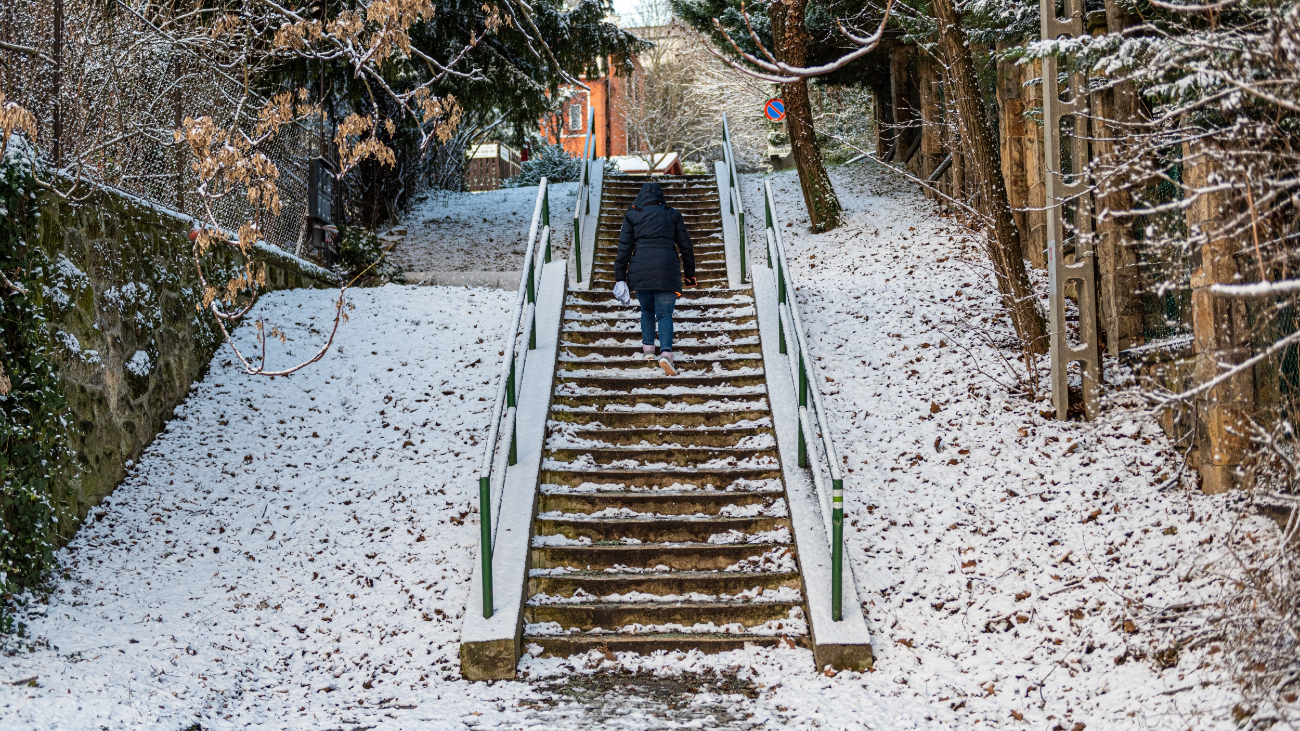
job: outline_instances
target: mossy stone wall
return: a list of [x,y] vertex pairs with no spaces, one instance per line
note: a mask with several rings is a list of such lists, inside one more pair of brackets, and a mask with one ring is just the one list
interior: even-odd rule
[[[220,334],[209,314],[196,310],[201,294],[188,237],[190,222],[105,191],[80,204],[46,195],[42,202],[36,242],[47,251],[54,268],[45,292],[50,330],[60,346],[55,348],[57,366],[70,411],[70,446],[75,450],[78,467],[62,498],[73,520],[61,520],[60,538],[67,541],[92,509],[122,481],[130,462],[137,459],[184,399],[192,383],[201,377],[220,343]],[[328,272],[268,249],[255,257],[266,264],[267,290],[336,286]],[[218,265],[226,270],[238,264],[238,255],[231,252]],[[209,273],[210,282],[226,282],[221,272]]]

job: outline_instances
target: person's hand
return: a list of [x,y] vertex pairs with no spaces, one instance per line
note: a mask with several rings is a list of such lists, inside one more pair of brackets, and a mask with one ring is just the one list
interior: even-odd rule
[[688,277],[684,279],[684,286],[687,288],[695,288],[698,283],[696,277]]
[[626,305],[631,304],[631,298],[627,283],[624,281],[619,281],[615,283],[613,290],[613,296],[622,304]]

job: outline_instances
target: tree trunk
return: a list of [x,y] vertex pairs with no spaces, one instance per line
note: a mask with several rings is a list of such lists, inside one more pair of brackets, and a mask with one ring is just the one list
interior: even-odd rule
[[[785,104],[790,140],[812,229],[818,233],[839,227],[842,210],[823,163],[813,124],[813,118],[806,80],[802,79],[796,82],[782,85],[782,98]],[[778,0],[769,5],[775,53],[778,59],[793,66],[805,66],[809,37],[805,24],[805,11],[807,0]]]
[[967,165],[965,172],[971,179],[977,198],[976,205],[992,226],[989,249],[999,288],[1017,334],[1031,353],[1046,353],[1048,342],[1046,325],[1036,306],[1034,294],[1025,269],[1021,239],[1009,205],[1005,184],[987,123],[988,113],[976,81],[976,73],[960,16],[950,0],[934,0],[933,4],[940,29],[940,43],[946,63]]

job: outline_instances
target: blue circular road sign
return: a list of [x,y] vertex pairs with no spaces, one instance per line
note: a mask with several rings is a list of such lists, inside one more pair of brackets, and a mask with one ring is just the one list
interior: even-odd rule
[[780,98],[772,98],[767,101],[764,106],[764,113],[768,120],[775,122],[783,121],[786,115],[784,103]]

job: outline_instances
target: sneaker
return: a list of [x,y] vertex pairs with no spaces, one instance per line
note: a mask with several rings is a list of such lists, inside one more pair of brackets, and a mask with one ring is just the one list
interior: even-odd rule
[[642,344],[641,357],[646,360],[655,360],[655,346],[651,344],[651,345]]
[[674,359],[672,351],[664,351],[660,356],[658,360],[658,365],[668,376],[677,376],[679,372],[675,369],[673,361]]

